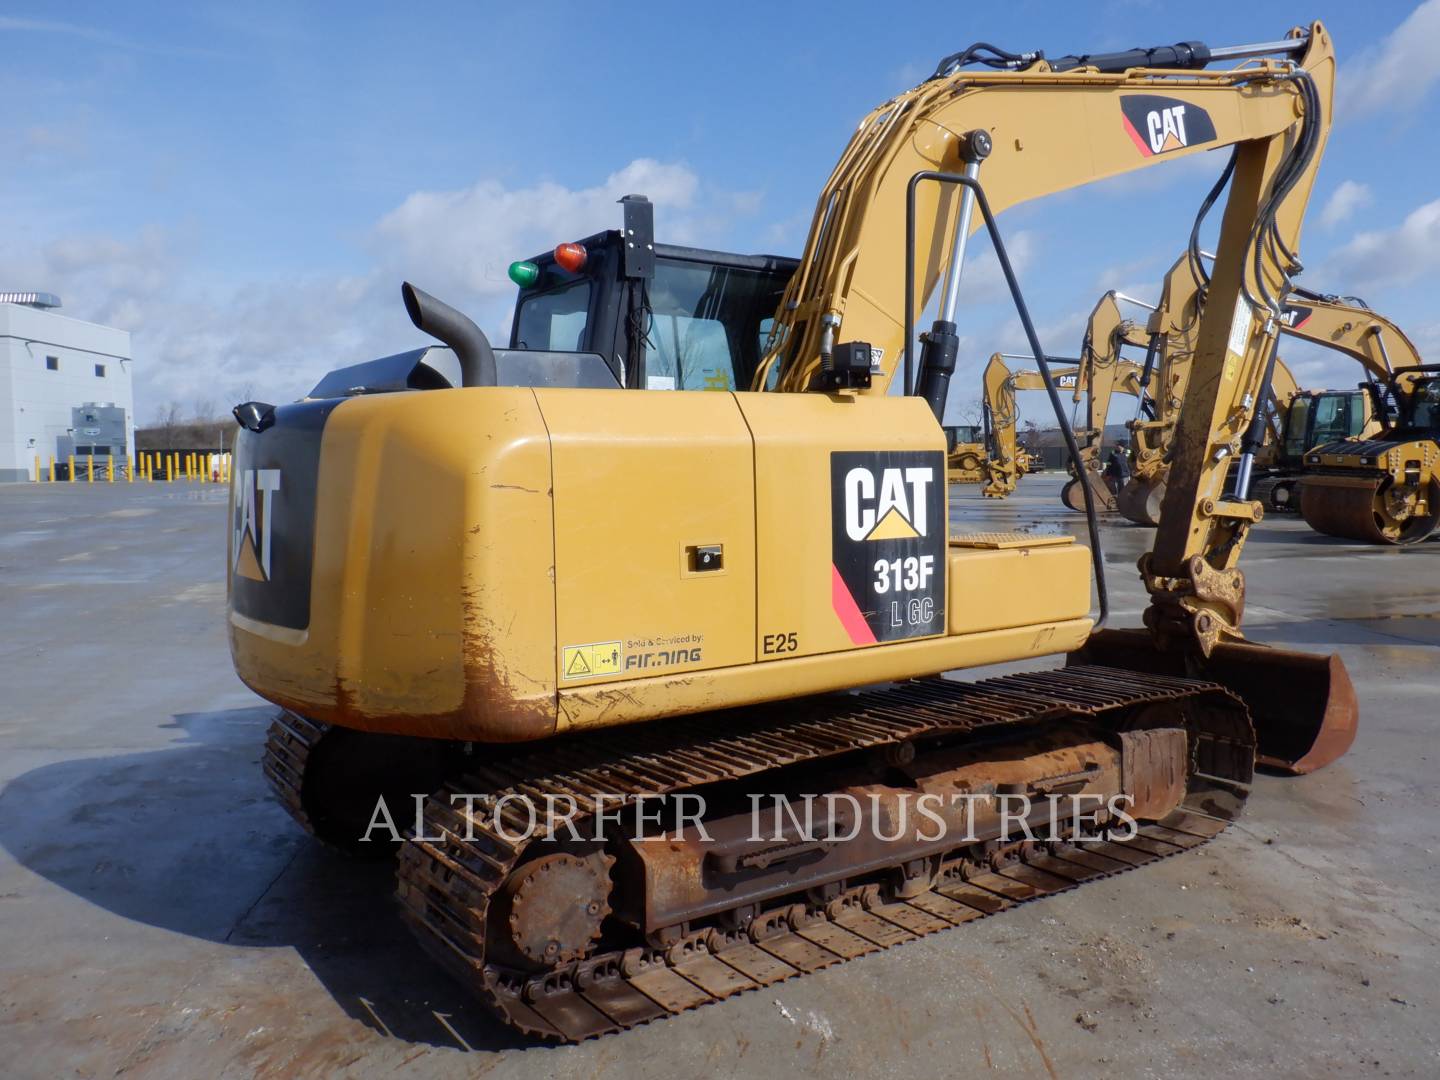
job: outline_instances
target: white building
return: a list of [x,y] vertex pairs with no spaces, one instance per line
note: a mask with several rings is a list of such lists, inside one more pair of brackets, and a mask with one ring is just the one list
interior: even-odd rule
[[[0,293],[0,482],[32,479],[38,457],[43,475],[53,455],[63,462],[67,454],[93,447],[93,453],[123,453],[128,460],[134,449],[134,416],[129,332],[59,315],[59,299],[47,293]],[[86,405],[123,409],[124,423],[123,446],[101,447],[99,431],[75,427]]]

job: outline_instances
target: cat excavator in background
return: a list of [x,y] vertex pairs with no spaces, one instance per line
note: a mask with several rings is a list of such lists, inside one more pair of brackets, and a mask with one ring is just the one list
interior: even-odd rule
[[[667,331],[676,381],[720,382],[719,355],[746,335],[723,294],[724,258],[696,271],[694,302],[659,296],[659,252],[634,219],[608,251],[626,299],[608,328],[589,326],[585,244],[562,245],[544,293],[564,300],[504,350],[455,309],[406,282],[401,299],[414,326],[449,346],[453,381],[426,348],[332,373],[299,403],[238,405],[226,625],[239,677],[280,708],[263,755],[266,775],[295,819],[326,842],[364,851],[387,804],[416,826],[394,844],[401,911],[423,945],[504,1022],[532,1037],[570,1041],[615,1032],[888,947],[1203,844],[1241,814],[1257,763],[1297,773],[1324,766],[1349,748],[1358,722],[1353,688],[1339,658],[1281,651],[1244,641],[1241,554],[1262,509],[1249,495],[1282,306],[1297,271],[1301,224],[1328,131],[1336,58],[1327,28],[1317,22],[1258,44],[1214,49],[1201,43],[1061,58],[976,46],[942,59],[934,75],[865,116],[820,194],[806,246],[771,317],[747,391],[639,394],[638,353],[657,360]],[[1088,549],[1071,537],[982,531],[946,513],[941,415],[959,344],[954,321],[970,233],[986,229],[1073,462],[1082,458],[996,217],[1022,201],[1231,146],[1223,220],[1154,543],[1139,565],[1150,600],[1142,629],[1112,630],[1096,508],[1086,495]],[[967,683],[939,673],[1044,656],[1065,657],[1065,667]],[[1088,842],[1086,824],[1097,804],[1126,806],[1137,827]],[[1000,814],[999,795],[1033,798],[1041,837]],[[903,811],[919,794],[976,797],[936,804],[944,829]],[[775,830],[756,833],[748,793],[777,801]],[[937,290],[939,315],[912,357],[913,325]]]
[[[1037,369],[1010,370],[1007,361],[1031,359],[1024,354],[998,353],[991,356],[984,373],[985,401],[985,441],[980,447],[987,453],[981,464],[984,486],[982,494],[990,498],[1005,498],[1016,490],[1019,478],[1028,472],[1028,455],[1018,444],[1019,411],[1016,392],[1047,389],[1043,375]],[[1055,387],[1072,392],[1072,400],[1094,401],[1097,395],[1107,401],[1116,394],[1140,397],[1141,366],[1129,360],[1114,359],[1100,367],[1087,367],[1078,360],[1060,360],[1052,370]],[[1095,477],[1097,507],[1103,510],[1111,508],[1110,503],[1101,501],[1098,492],[1103,489],[1108,500],[1114,500],[1100,476],[1100,446],[1098,437],[1080,448],[1083,470]],[[1073,478],[1062,490],[1062,500],[1070,506],[1070,498],[1080,502],[1083,513],[1083,497],[1077,493],[1079,481]],[[1077,446],[1081,439],[1081,430],[1075,430]],[[1084,376],[1088,371],[1093,381],[1086,383]],[[1091,415],[1100,415],[1097,408]]]
[[[1120,357],[1122,345],[1145,345],[1149,342],[1134,322],[1121,316],[1118,301],[1142,303],[1115,291],[1105,293],[1090,314],[1079,358],[1049,357],[1055,386],[1069,391],[1073,404],[1086,403],[1085,424],[1073,430],[1083,464],[1079,474],[1088,477],[1096,503],[1102,510],[1114,510],[1114,495],[1101,476],[1104,429],[1112,397],[1117,393],[1135,396],[1142,410],[1146,407],[1140,383],[1141,367]],[[1046,381],[1039,370],[1011,370],[1007,361],[1031,359],[1027,354],[997,352],[990,357],[982,374],[982,441],[956,445],[949,455],[949,475],[951,483],[984,483],[982,494],[989,498],[1004,498],[1014,492],[1020,477],[1029,472],[1031,457],[1019,444],[1017,391],[1046,389]],[[1085,508],[1078,475],[1062,489],[1062,502],[1083,513]]]
[[[1322,294],[1296,286],[1278,324],[1282,336],[1321,345],[1358,361],[1367,381],[1357,390],[1301,390],[1283,363],[1277,360],[1263,443],[1256,456],[1255,496],[1275,510],[1297,510],[1296,487],[1312,464],[1306,459],[1311,448],[1370,437],[1380,431],[1382,410],[1377,408],[1375,395],[1394,374],[1424,367],[1417,349],[1400,328],[1357,299]],[[1167,274],[1160,304],[1150,322],[1153,343],[1145,368],[1157,372],[1153,419],[1132,422],[1133,476],[1118,497],[1118,508],[1130,521],[1156,525],[1164,494],[1169,442],[1184,396],[1202,292],[1183,258]],[[1354,473],[1346,481],[1330,484],[1328,497],[1319,495],[1323,482],[1312,488],[1311,514],[1328,526],[1318,530],[1377,543],[1393,542],[1386,537],[1419,533],[1431,506],[1425,495],[1392,497],[1388,502],[1375,492],[1379,482],[1353,484]],[[1424,492],[1429,477],[1420,485],[1386,484],[1386,490]]]
[[1116,493],[1103,473],[1104,435],[1112,397],[1116,392],[1135,396],[1140,414],[1148,416],[1154,413],[1142,382],[1145,369],[1121,358],[1124,346],[1147,348],[1152,341],[1145,327],[1123,316],[1119,308],[1120,301],[1143,304],[1112,289],[1101,296],[1088,318],[1072,400],[1078,404],[1083,398],[1086,405],[1086,424],[1075,432],[1081,453],[1081,467],[1061,491],[1061,500],[1070,509],[1084,513],[1088,502],[1081,485],[1088,485],[1092,490],[1088,500],[1104,511],[1116,510]]

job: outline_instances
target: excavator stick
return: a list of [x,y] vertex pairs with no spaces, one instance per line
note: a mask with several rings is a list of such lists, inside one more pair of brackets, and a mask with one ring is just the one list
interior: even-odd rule
[[1219,643],[1206,660],[1182,651],[1159,651],[1149,631],[1137,629],[1104,629],[1093,634],[1081,649],[1067,656],[1067,665],[1100,665],[1145,673],[1199,677],[1222,685],[1242,699],[1248,707],[1257,736],[1257,765],[1285,774],[1301,775],[1316,771],[1346,754],[1357,733],[1358,707],[1354,686],[1339,655],[1321,655],[1278,649],[1250,643]]

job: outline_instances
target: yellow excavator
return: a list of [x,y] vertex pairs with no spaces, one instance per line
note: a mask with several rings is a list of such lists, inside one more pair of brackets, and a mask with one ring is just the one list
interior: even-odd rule
[[[1275,510],[1297,509],[1296,488],[1307,469],[1307,450],[1341,440],[1370,438],[1381,429],[1373,394],[1395,373],[1423,366],[1417,350],[1402,330],[1359,300],[1318,293],[1296,286],[1280,322],[1281,335],[1331,348],[1358,361],[1368,381],[1358,390],[1301,390],[1283,363],[1277,360],[1262,446],[1257,450],[1255,495]],[[1155,418],[1129,423],[1133,443],[1133,476],[1116,500],[1123,515],[1137,523],[1156,525],[1164,491],[1168,443],[1184,394],[1201,292],[1183,257],[1167,274],[1162,299],[1149,325],[1155,345],[1147,359],[1145,382],[1159,380],[1154,398]],[[1377,524],[1362,498],[1344,494],[1362,487],[1335,485],[1330,509],[1314,496],[1311,509],[1347,537],[1385,543],[1385,534],[1398,535],[1399,519]]]
[[1102,474],[1103,441],[1112,395],[1117,392],[1134,396],[1144,412],[1148,404],[1142,380],[1143,368],[1121,358],[1122,346],[1149,347],[1150,338],[1144,327],[1123,316],[1119,308],[1119,300],[1136,301],[1113,290],[1104,293],[1087,320],[1073,400],[1077,405],[1083,397],[1086,403],[1086,425],[1075,432],[1081,449],[1081,467],[1074,478],[1062,489],[1061,500],[1070,509],[1084,513],[1088,501],[1081,489],[1083,483],[1091,488],[1089,499],[1106,512],[1116,509],[1116,495]]
[[[1050,357],[1056,386],[1070,390],[1073,403],[1086,402],[1086,426],[1075,430],[1083,464],[1081,474],[1090,477],[1094,497],[1104,510],[1114,509],[1114,496],[1101,477],[1101,457],[1104,427],[1113,394],[1133,394],[1145,406],[1140,385],[1141,367],[1120,357],[1121,345],[1148,345],[1150,338],[1141,336],[1136,324],[1122,317],[1117,301],[1141,302],[1112,290],[1103,295],[1088,319],[1079,359]],[[1018,444],[1017,390],[1045,390],[1046,382],[1038,370],[1012,371],[1006,361],[1030,359],[1026,354],[994,353],[982,373],[982,442],[958,444],[951,449],[946,471],[951,483],[984,483],[983,496],[1003,499],[1014,491],[1020,478],[1030,470],[1031,456]],[[1078,476],[1062,489],[1062,501],[1074,510],[1085,511]]]
[[[984,372],[986,444],[988,452],[981,465],[985,485],[981,493],[990,498],[1005,498],[1016,490],[1019,478],[1028,472],[1028,455],[1018,446],[1017,429],[1019,414],[1015,393],[1024,390],[1045,390],[1046,382],[1040,371],[1030,369],[1011,371],[1006,361],[1029,358],[1021,354],[993,354]],[[1115,393],[1140,397],[1140,366],[1128,360],[1113,358],[1098,370],[1076,361],[1052,368],[1052,379],[1057,388],[1071,390],[1073,401],[1087,400],[1090,417],[1101,415],[1094,403],[1103,400],[1106,406]],[[1097,506],[1102,510],[1113,509],[1113,496],[1100,477],[1100,445],[1098,431],[1090,420],[1086,429],[1075,431],[1084,474],[1093,476],[1092,487]],[[1079,492],[1079,479],[1071,479],[1062,490],[1062,502],[1084,513],[1084,498]],[[1082,444],[1081,439],[1088,435],[1089,441]]]
[[[412,323],[451,348],[458,386],[419,350],[331,373],[301,402],[238,405],[226,623],[241,679],[281,708],[265,746],[264,771],[296,820],[326,841],[361,851],[394,840],[400,909],[423,945],[511,1027],[540,1039],[575,1040],[618,1031],[911,940],[1199,846],[1241,814],[1256,764],[1303,773],[1343,755],[1357,730],[1354,691],[1338,658],[1283,652],[1244,641],[1241,551],[1262,507],[1248,496],[1254,456],[1244,437],[1272,376],[1276,324],[1296,269],[1301,223],[1328,130],[1335,62],[1329,31],[1316,22],[1259,45],[1212,49],[1200,43],[1053,59],[978,45],[943,59],[933,76],[866,115],[822,192],[803,254],[783,293],[749,392],[638,393],[628,349],[655,348],[657,251],[638,231],[611,248],[628,300],[605,351],[574,352],[586,252],[557,249],[547,347],[495,349],[467,317],[407,282],[401,295]],[[1144,629],[1111,630],[1094,500],[1086,499],[1090,549],[1067,536],[975,531],[946,513],[941,413],[958,346],[954,317],[971,232],[987,230],[1073,462],[1080,456],[995,215],[1030,198],[1232,146],[1229,193],[1155,541],[1140,566],[1150,598]],[[939,673],[1042,656],[1066,656],[1066,667],[964,683]],[[682,348],[711,302],[704,287],[674,326],[677,371],[701,354]],[[914,362],[911,328],[937,288],[940,313]],[[1233,495],[1223,489],[1232,457],[1241,458]],[[934,819],[905,810],[928,795]],[[762,802],[776,823],[754,828]]]

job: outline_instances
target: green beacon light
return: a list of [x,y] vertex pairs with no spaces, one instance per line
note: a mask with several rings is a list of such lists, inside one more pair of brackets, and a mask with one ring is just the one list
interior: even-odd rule
[[538,267],[535,263],[527,261],[515,261],[508,266],[508,277],[514,284],[523,289],[533,286],[537,282],[540,273]]

